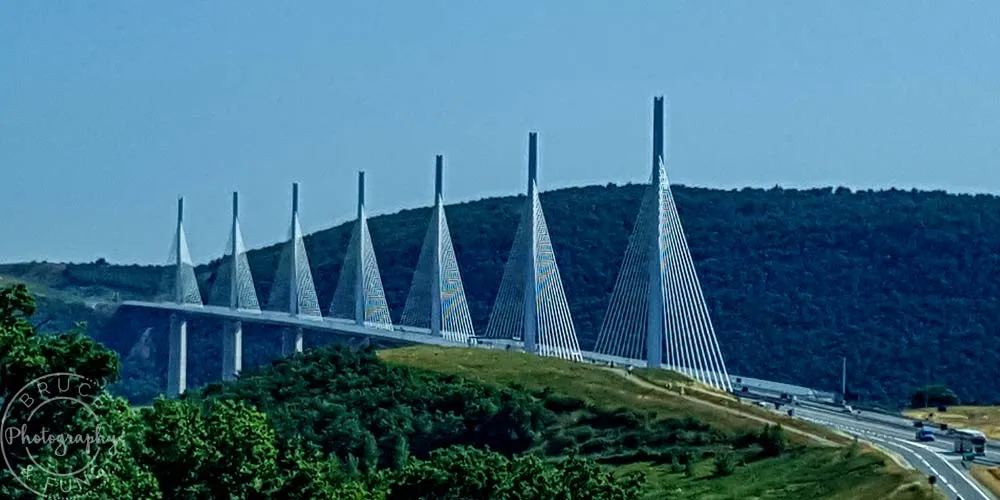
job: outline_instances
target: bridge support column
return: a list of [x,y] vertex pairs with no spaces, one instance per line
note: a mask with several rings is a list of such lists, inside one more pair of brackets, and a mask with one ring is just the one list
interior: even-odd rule
[[288,327],[282,331],[282,356],[288,357],[303,351],[303,331],[302,327]]
[[178,397],[186,391],[187,338],[187,319],[178,314],[172,314],[170,318],[168,367],[167,380],[167,396],[173,398]]
[[227,381],[236,380],[242,368],[242,321],[227,321],[225,326],[223,338],[222,380]]
[[653,127],[652,185],[656,194],[655,206],[658,208],[650,215],[656,219],[654,223],[656,228],[647,244],[650,244],[649,259],[649,276],[646,347],[647,353],[647,368],[660,368],[662,364],[665,323],[666,319],[663,273],[663,253],[661,247],[661,235],[664,234],[663,219],[664,206],[661,185],[661,168],[663,160],[663,97],[654,98]]

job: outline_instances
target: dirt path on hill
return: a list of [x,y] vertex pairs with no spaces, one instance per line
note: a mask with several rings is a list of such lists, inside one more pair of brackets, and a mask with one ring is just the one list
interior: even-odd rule
[[[693,403],[708,407],[762,423],[772,425],[776,425],[780,423],[778,422],[735,409],[709,402],[704,400],[670,391],[663,387],[629,374],[624,369],[610,368],[603,368],[621,376],[632,383],[641,387],[659,392],[672,397],[681,398]],[[825,446],[838,447],[838,444],[824,437],[795,428],[786,426],[781,426],[785,431],[805,437]]]

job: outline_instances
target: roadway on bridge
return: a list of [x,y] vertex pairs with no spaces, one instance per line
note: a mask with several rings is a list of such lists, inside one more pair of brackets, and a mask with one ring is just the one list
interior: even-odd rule
[[[922,443],[915,440],[916,429],[910,422],[910,431],[888,416],[873,416],[870,420],[866,414],[860,418],[856,415],[810,406],[797,406],[795,412],[797,417],[809,421],[856,436],[901,456],[907,463],[928,475],[935,475],[938,479],[938,486],[951,499],[958,497],[964,500],[995,500],[994,496],[976,482],[968,471],[961,464],[961,457],[952,451],[953,440],[939,436],[936,441]],[[1000,456],[997,450],[988,450],[988,459],[997,460]]]

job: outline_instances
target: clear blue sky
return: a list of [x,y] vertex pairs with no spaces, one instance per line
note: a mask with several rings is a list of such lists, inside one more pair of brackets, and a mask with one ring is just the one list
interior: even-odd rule
[[353,214],[357,169],[369,172],[368,211],[378,214],[430,203],[434,154],[446,154],[446,199],[455,202],[522,191],[527,131],[540,131],[540,189],[610,182],[645,181],[648,169],[651,97],[666,94],[671,109],[669,173],[673,182],[715,187],[792,186],[912,187],[998,193],[1000,182],[1000,2],[643,2],[535,1],[305,2],[218,1],[214,2],[46,1],[5,3],[0,20],[0,262],[35,260],[161,263],[167,258],[177,195],[186,196],[188,238],[198,263],[222,254],[226,241],[231,190],[241,191],[244,235],[254,248],[285,237],[291,181],[302,182],[302,223],[308,233],[346,220]]

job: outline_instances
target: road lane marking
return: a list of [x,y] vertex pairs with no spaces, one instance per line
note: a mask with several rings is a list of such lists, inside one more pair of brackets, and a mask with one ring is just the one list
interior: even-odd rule
[[912,449],[908,445],[916,446],[936,457],[948,467],[976,492],[982,497],[988,500],[994,498],[984,492],[975,482],[950,463],[947,459],[940,455],[941,452],[921,443],[910,443],[902,444],[901,438],[887,436],[870,430],[818,419],[811,419],[807,417],[801,417],[805,420],[811,420],[822,425],[832,426],[849,432],[867,434],[874,440],[882,442],[886,445],[903,449],[919,459],[941,482],[957,495],[957,489],[943,476],[919,453]]
[[[944,464],[954,471],[959,476],[971,487],[976,491],[984,498],[990,499],[992,497],[984,492],[978,485],[974,479],[971,479],[965,474],[960,471],[953,465],[949,461],[939,457]],[[932,451],[927,447],[918,443],[913,444],[929,451]]]

